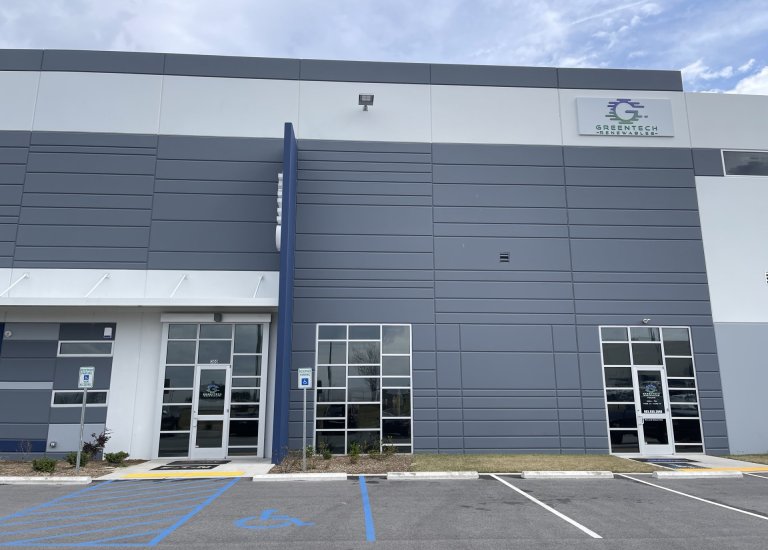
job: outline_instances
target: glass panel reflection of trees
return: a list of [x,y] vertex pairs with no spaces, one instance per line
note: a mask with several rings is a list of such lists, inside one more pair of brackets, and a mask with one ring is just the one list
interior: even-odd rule
[[316,355],[316,410],[315,447],[328,446],[334,454],[348,453],[350,444],[356,442],[363,449],[374,446],[395,445],[399,452],[412,452],[411,359],[411,327],[407,325],[318,325]]

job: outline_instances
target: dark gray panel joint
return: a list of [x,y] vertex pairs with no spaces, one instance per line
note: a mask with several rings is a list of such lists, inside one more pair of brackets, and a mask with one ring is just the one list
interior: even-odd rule
[[165,74],[171,75],[240,78],[297,80],[299,77],[300,61],[295,59],[260,58],[225,56],[168,54],[165,57]]
[[8,50],[0,50],[0,71],[40,71],[42,64],[43,54],[43,50],[6,49]]
[[720,149],[702,149],[694,148],[692,152],[694,170],[694,174],[698,176],[723,176],[723,169],[721,151]]
[[381,62],[307,60],[301,60],[300,76],[301,80],[320,81],[400,83],[415,84],[430,84],[430,68],[428,64]]
[[682,77],[679,71],[607,69],[557,68],[558,78],[558,87],[568,89],[637,90],[678,91],[683,91]]
[[165,55],[156,53],[99,51],[58,50],[44,50],[42,64],[42,70],[49,71],[96,72],[111,73],[154,74],[162,74]]

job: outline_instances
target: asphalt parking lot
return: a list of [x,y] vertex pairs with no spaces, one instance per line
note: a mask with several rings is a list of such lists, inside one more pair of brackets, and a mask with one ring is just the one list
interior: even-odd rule
[[253,482],[243,479],[201,479],[99,482],[80,490],[64,487],[0,486],[0,546],[109,548],[118,546],[198,549],[209,548],[351,548],[372,547],[414,549],[492,548],[559,549],[605,548],[714,549],[765,549],[768,541],[768,475],[748,475],[741,479],[708,479],[661,481],[637,474],[612,480],[523,480],[516,476],[484,476],[477,480],[447,481],[391,481],[369,476],[338,482]]

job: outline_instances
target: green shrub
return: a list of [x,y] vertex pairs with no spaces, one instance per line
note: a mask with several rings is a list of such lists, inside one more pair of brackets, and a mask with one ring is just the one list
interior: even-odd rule
[[37,459],[32,460],[32,466],[33,470],[41,472],[49,473],[53,473],[55,469],[56,465],[56,460],[48,457],[44,457]]
[[354,441],[349,443],[349,453],[348,451],[350,462],[351,464],[355,464],[358,462],[361,451],[361,445],[357,442]]
[[105,459],[109,464],[117,466],[125,466],[125,460],[129,457],[129,453],[122,451],[111,453],[106,453],[104,456]]
[[[77,457],[77,452],[71,452],[67,454],[66,459],[69,464],[76,467]],[[86,465],[90,461],[91,455],[85,452],[81,452],[80,465],[82,467]]]
[[330,460],[332,457],[332,452],[330,448],[326,442],[322,442],[318,444],[318,448],[317,450],[320,455],[321,453],[323,460]]
[[376,440],[368,446],[367,451],[368,456],[372,459],[377,460],[382,458],[380,441]]
[[393,445],[393,438],[390,436],[388,436],[386,442],[382,447],[382,452],[385,457],[390,457],[397,453],[397,447]]

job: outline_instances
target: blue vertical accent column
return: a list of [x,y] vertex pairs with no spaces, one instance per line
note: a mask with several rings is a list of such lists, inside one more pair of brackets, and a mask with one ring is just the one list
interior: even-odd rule
[[283,172],[283,191],[278,310],[275,391],[272,449],[272,460],[276,463],[282,459],[287,451],[288,439],[288,421],[291,384],[292,328],[293,312],[296,216],[297,164],[298,148],[292,124],[286,123],[284,137]]

